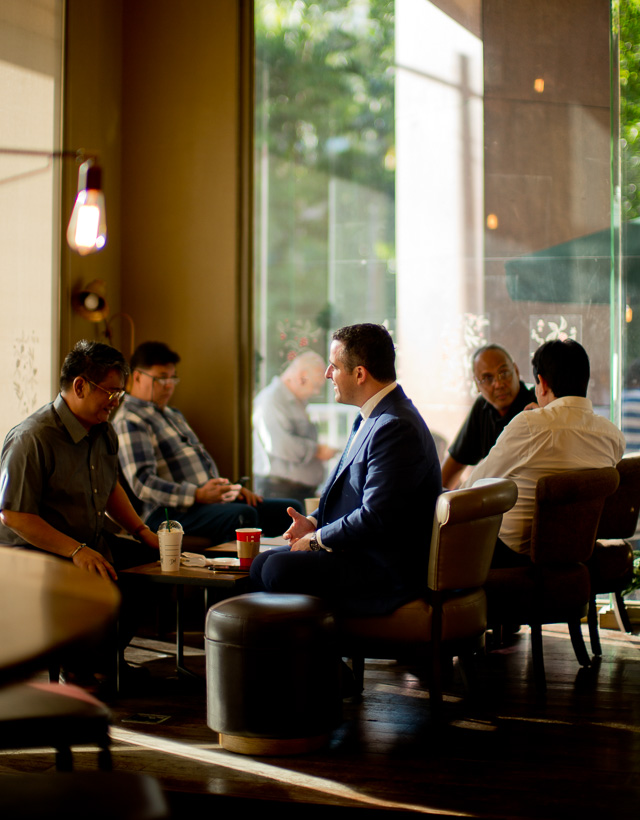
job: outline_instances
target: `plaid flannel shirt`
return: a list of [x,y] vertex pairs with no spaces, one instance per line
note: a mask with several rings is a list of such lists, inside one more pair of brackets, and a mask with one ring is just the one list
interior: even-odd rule
[[161,409],[153,403],[127,395],[113,422],[120,442],[119,454],[120,466],[127,481],[133,492],[143,503],[143,521],[158,507],[186,509],[194,505],[196,489],[210,479],[220,477],[215,463],[181,413],[171,406]]

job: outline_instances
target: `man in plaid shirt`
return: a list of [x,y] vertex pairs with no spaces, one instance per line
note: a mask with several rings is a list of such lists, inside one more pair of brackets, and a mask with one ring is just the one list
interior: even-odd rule
[[161,342],[147,342],[138,346],[131,359],[132,385],[113,423],[119,438],[119,459],[124,478],[142,506],[141,517],[155,531],[168,512],[170,518],[180,521],[186,534],[208,537],[216,544],[234,540],[236,527],[261,527],[267,536],[281,535],[289,525],[288,506],[302,513],[301,504],[291,499],[264,499],[238,484],[230,484],[227,478],[220,477],[216,464],[180,411],[168,406],[177,382],[176,365],[180,360],[180,356]]

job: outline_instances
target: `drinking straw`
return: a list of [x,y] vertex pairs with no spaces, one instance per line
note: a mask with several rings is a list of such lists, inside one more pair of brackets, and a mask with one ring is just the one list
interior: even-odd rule
[[168,510],[169,509],[165,508],[165,512],[167,524],[167,529],[170,533],[171,528],[170,526],[170,522],[168,514]]

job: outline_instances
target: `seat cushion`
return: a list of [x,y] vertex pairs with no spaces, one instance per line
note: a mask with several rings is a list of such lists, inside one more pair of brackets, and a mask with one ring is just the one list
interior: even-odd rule
[[538,566],[497,569],[491,570],[485,586],[488,604],[488,624],[503,622],[540,623],[552,623],[565,620],[569,617],[575,617],[575,613],[588,604],[590,592],[589,572],[583,564],[572,564],[549,567]]
[[[433,606],[424,599],[417,599],[400,607],[392,613],[386,616],[352,617],[345,618],[340,621],[341,632],[346,638],[369,643],[379,642],[384,643],[390,642],[409,645],[431,642],[432,636]],[[443,616],[442,639],[446,641],[481,635],[486,627],[486,597],[483,589],[477,589],[458,595],[453,595],[443,601]]]
[[300,643],[329,639],[334,634],[334,615],[328,604],[318,598],[306,595],[258,592],[236,596],[222,601],[209,608],[205,624],[205,638],[210,641],[245,647],[253,646],[262,649],[272,646],[278,648],[293,641]]
[[64,684],[19,684],[3,688],[0,692],[0,748],[26,748],[42,745],[56,746],[60,743],[64,745],[90,743],[107,736],[111,713],[106,706],[77,687]]

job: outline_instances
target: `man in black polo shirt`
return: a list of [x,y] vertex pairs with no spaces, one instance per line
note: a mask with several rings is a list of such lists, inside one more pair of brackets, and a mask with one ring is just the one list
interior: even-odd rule
[[473,358],[474,380],[480,393],[459,432],[442,464],[442,480],[444,489],[453,489],[458,485],[465,466],[477,464],[488,454],[506,425],[528,405],[536,401],[535,393],[521,381],[518,368],[507,351],[498,344],[488,344],[475,351]]

